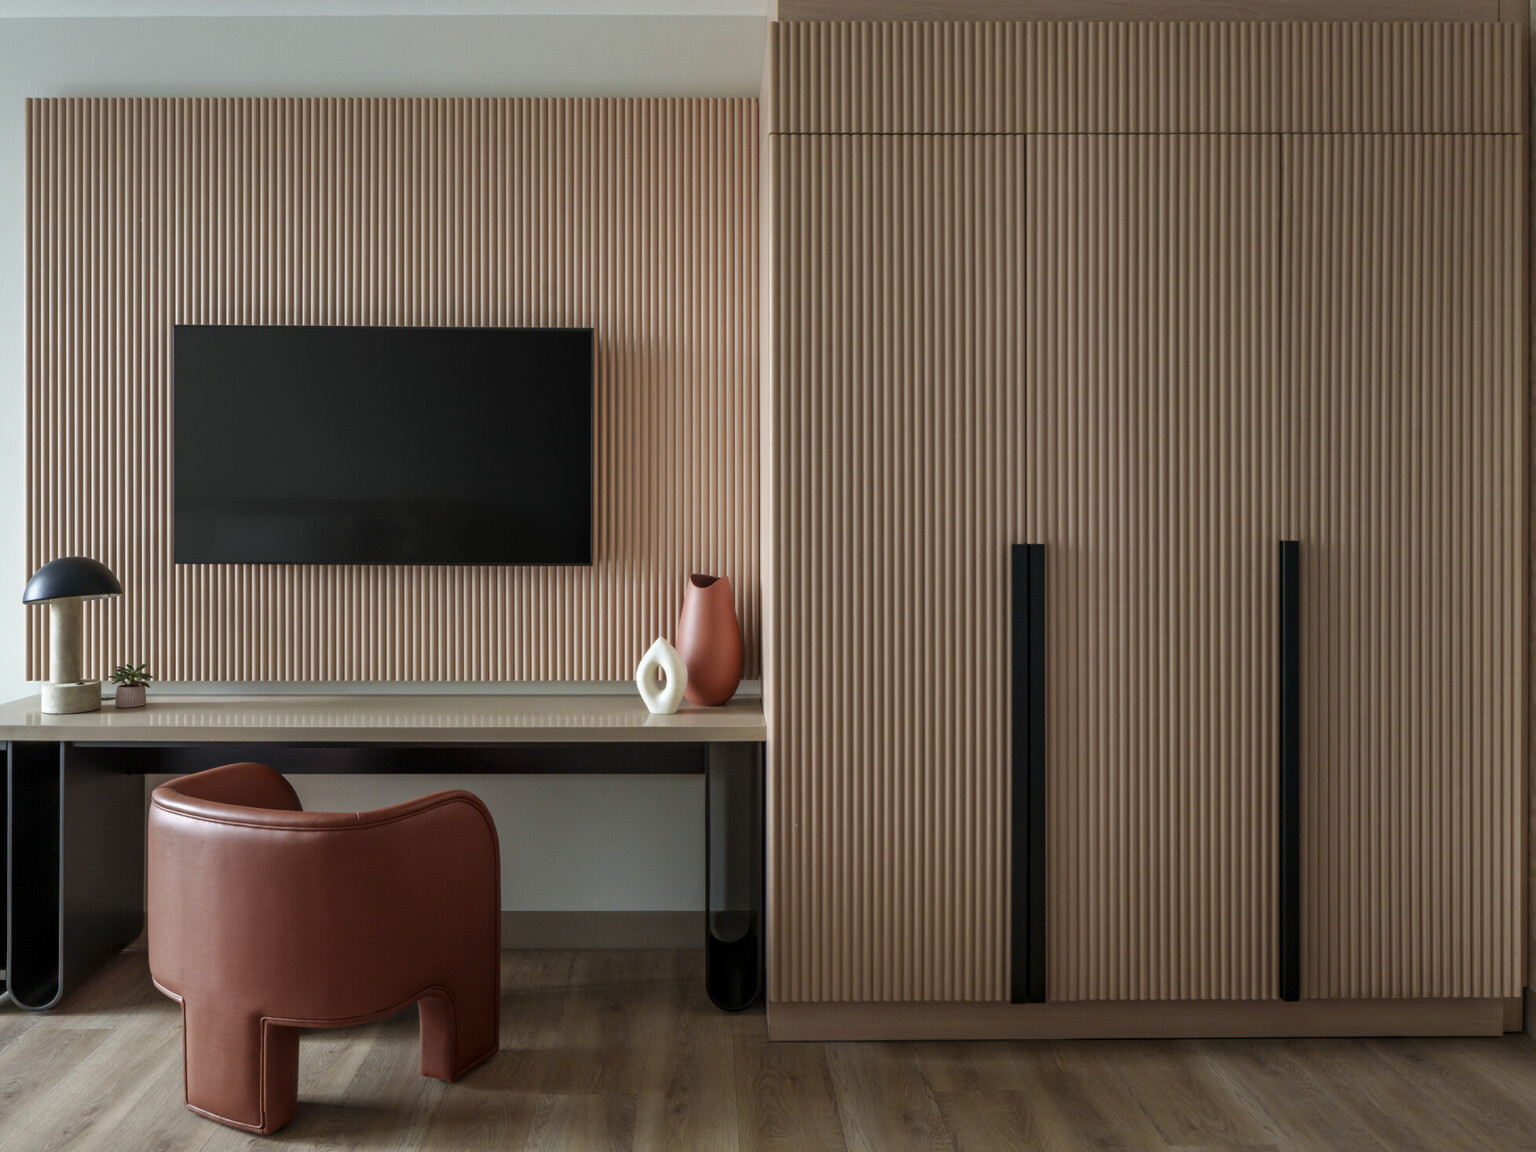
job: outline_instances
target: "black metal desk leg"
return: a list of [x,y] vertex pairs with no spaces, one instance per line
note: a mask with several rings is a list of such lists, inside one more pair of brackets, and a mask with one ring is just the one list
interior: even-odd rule
[[706,773],[706,990],[712,1003],[725,1011],[745,1010],[762,994],[764,964],[763,753],[760,745],[710,743]]
[[8,987],[17,1005],[34,1011],[53,1007],[138,936],[143,927],[144,843],[144,777],[129,771],[123,749],[86,749],[67,744],[11,743],[8,761]]
[[[9,808],[7,802],[6,811],[0,818],[0,863],[0,909],[0,925],[3,925],[4,937],[0,942],[0,963],[4,963],[7,976],[5,981],[0,981],[0,991],[7,990],[10,955],[10,860],[9,843],[10,827]],[[10,742],[0,741],[0,766],[4,766],[7,783],[9,778],[10,754]],[[5,795],[9,795],[8,784]]]

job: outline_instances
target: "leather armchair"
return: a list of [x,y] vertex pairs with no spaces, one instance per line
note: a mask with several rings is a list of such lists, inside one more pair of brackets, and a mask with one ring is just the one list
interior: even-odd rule
[[243,762],[185,776],[154,789],[148,823],[148,929],[150,969],[157,988],[183,1005],[185,1106],[203,1116],[256,1133],[274,1132],[292,1120],[297,1106],[298,1028],[347,1026],[381,1019],[417,1002],[420,1014],[420,1071],[424,1075],[451,1082],[498,1051],[500,944],[499,849],[493,820],[481,801],[466,791],[445,791],[376,811],[360,813],[305,813],[289,782],[267,765]]

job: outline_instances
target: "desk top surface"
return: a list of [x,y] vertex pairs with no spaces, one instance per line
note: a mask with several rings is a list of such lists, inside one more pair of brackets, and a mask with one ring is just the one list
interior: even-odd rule
[[0,705],[0,741],[47,741],[132,743],[223,742],[450,743],[685,743],[766,741],[766,725],[760,697],[738,697],[722,707],[706,708],[685,703],[674,716],[651,715],[637,695],[556,694],[486,695],[190,695],[157,697],[152,690],[146,707],[119,711],[108,702],[97,712],[66,715],[42,714],[38,695]]

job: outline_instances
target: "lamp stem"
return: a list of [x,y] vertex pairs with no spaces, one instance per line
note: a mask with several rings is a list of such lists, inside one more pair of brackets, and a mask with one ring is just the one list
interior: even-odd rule
[[83,599],[79,597],[68,597],[50,601],[48,605],[50,625],[50,656],[49,669],[50,681],[54,683],[76,683],[82,679],[83,648]]

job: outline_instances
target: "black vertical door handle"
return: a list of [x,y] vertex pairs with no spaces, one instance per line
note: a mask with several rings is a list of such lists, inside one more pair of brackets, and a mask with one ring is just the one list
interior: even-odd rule
[[1033,1003],[1045,1001],[1046,850],[1045,815],[1046,602],[1045,597],[1045,545],[1014,544],[1011,559],[1012,606],[1011,885],[1011,929],[1010,998],[1013,1003]]
[[1300,1000],[1300,682],[1300,542],[1293,540],[1280,541],[1279,562],[1279,689],[1278,693],[1279,813],[1279,950],[1280,998],[1284,1001]]

